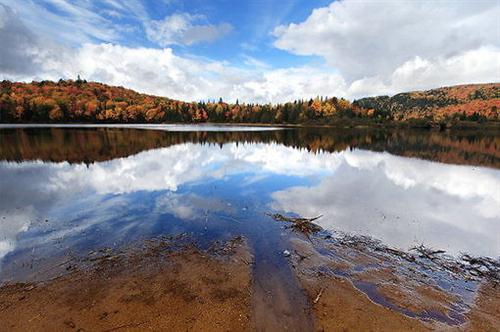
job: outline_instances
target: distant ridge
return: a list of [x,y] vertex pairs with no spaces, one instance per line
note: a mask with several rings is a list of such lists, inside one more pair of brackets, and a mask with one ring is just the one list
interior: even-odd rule
[[391,114],[395,120],[399,121],[414,118],[426,118],[438,121],[452,115],[456,115],[462,120],[498,120],[498,110],[500,107],[500,83],[491,83],[489,84],[471,84],[446,87],[423,91],[415,91],[397,94],[391,97],[385,96],[363,98],[354,102],[355,106],[366,109],[372,109],[376,112]]

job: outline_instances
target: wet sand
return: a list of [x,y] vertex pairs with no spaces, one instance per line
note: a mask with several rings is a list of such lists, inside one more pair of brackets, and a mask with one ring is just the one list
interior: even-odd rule
[[244,241],[232,241],[203,252],[192,246],[174,250],[169,246],[163,248],[159,245],[126,258],[104,259],[86,271],[76,271],[62,277],[41,284],[15,284],[2,287],[0,291],[0,331],[58,331],[63,330],[94,331],[166,330],[177,331],[192,330],[223,331],[252,330],[251,313],[251,272],[252,258]]
[[450,275],[446,277],[440,271],[433,275],[425,274],[413,265],[396,258],[374,252],[362,246],[356,248],[314,240],[296,239],[292,241],[294,253],[291,260],[301,285],[306,291],[314,309],[316,329],[323,331],[423,331],[430,330],[463,331],[496,331],[500,329],[500,286],[495,282],[484,281],[472,282],[465,281],[459,276]]
[[256,258],[246,239],[240,236],[225,242],[216,241],[206,249],[199,249],[194,242],[173,239],[150,241],[143,249],[101,254],[90,253],[92,264],[80,264],[58,277],[38,283],[11,283],[0,287],[0,331],[121,331],[158,330],[181,331],[185,330],[208,331],[279,331],[419,331],[434,330],[467,331],[497,331],[500,326],[500,286],[486,282],[438,284],[447,278],[429,275],[402,260],[362,248],[355,248],[334,242],[323,241],[320,237],[307,237],[291,234],[289,239],[290,253],[282,255],[292,274],[277,268],[272,261],[255,264]]

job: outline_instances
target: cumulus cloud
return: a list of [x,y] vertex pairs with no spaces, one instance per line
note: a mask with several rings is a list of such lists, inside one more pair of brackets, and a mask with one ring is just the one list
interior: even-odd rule
[[246,68],[239,68],[223,62],[202,58],[176,55],[171,48],[128,47],[109,43],[84,43],[77,47],[66,47],[42,38],[26,27],[15,12],[2,5],[0,32],[0,43],[13,47],[0,47],[0,78],[21,81],[67,78],[75,78],[78,74],[88,80],[98,81],[113,85],[125,86],[141,92],[190,101],[222,98],[227,101],[266,102],[278,102],[289,101],[296,98],[308,98],[320,95],[343,95],[343,79],[322,68],[303,67],[274,70],[254,61],[249,61]]
[[222,96],[224,100],[233,101],[237,100],[249,102],[282,102],[300,98],[307,98],[319,95],[343,95],[344,82],[342,77],[320,68],[304,67],[281,69],[266,69],[238,68],[219,61],[178,56],[171,49],[133,48],[110,44],[85,44],[78,51],[73,60],[74,64],[70,62],[61,63],[60,69],[68,68],[64,72],[70,72],[74,69],[72,77],[76,76],[76,69],[86,79],[101,81],[116,85],[123,85],[139,91],[190,101],[195,100],[217,99]]
[[44,79],[75,78],[78,74],[86,79],[124,86],[142,92],[190,101],[222,98],[229,101],[264,102],[281,102],[299,98],[307,98],[319,95],[339,95],[343,91],[338,88],[344,84],[342,78],[320,68],[304,67],[275,70],[268,68],[262,68],[262,64],[249,62],[247,68],[238,68],[223,62],[200,58],[176,55],[171,48],[128,47],[107,43],[85,43],[76,48],[62,46],[43,40],[28,29],[11,9],[2,6],[0,32],[0,41],[13,47],[0,49],[0,78],[13,80],[28,81],[35,79]]
[[36,50],[33,46],[36,39],[35,35],[31,32],[13,12],[11,8],[4,5],[0,4],[0,43],[2,46],[0,52],[0,71],[8,74],[15,73],[24,73],[28,74],[32,72],[35,66]]
[[499,3],[494,1],[457,2],[437,1],[376,1],[364,2],[348,0],[334,2],[327,7],[315,9],[306,20],[300,23],[279,26],[272,32],[276,38],[274,45],[279,48],[298,55],[314,55],[323,57],[330,66],[338,69],[349,84],[347,94],[357,96],[361,94],[388,93],[392,93],[408,89],[427,88],[460,83],[497,81],[500,73],[500,32],[498,18],[500,10]]
[[[87,79],[101,81],[116,85],[123,85],[142,92],[190,101],[222,98],[227,101],[262,102],[283,102],[301,98],[310,98],[320,95],[327,96],[346,96],[345,83],[342,77],[324,69],[307,66],[282,69],[268,69],[238,68],[219,61],[178,56],[171,49],[133,48],[110,44],[84,44],[75,57],[76,63],[72,68],[79,69],[79,73]],[[61,68],[65,68],[68,64],[61,64]]]
[[438,57],[434,60],[425,59],[417,56],[411,60],[406,62],[395,70],[390,77],[393,91],[397,87],[400,89],[406,89],[425,88],[429,86],[437,86],[441,85],[443,81],[448,85],[464,83],[472,83],[495,82],[499,80],[500,74],[500,48],[493,46],[486,46],[476,49],[472,49],[450,57]]
[[[93,13],[93,7],[86,1],[69,2],[61,1],[56,3],[67,17],[54,14],[38,4],[7,0],[8,6],[0,6],[0,43],[8,47],[0,47],[0,79],[23,81],[81,77],[109,84],[125,86],[141,92],[190,101],[222,98],[227,101],[274,103],[313,98],[319,95],[354,98],[465,83],[479,83],[497,81],[500,74],[500,52],[498,23],[494,14],[499,9],[491,2],[475,4],[442,2],[387,2],[383,3],[340,1],[314,11],[304,22],[277,27],[273,32],[276,37],[275,46],[292,53],[303,55],[318,55],[327,59],[324,65],[305,65],[276,69],[261,61],[243,54],[244,66],[178,53],[166,45],[187,45],[214,40],[230,31],[231,27],[223,24],[213,25],[206,23],[206,19],[199,16],[177,13],[159,21],[151,21],[141,6],[135,2],[111,1],[98,15]],[[109,11],[136,19],[149,38],[164,48],[152,48],[116,44],[120,37],[106,16]],[[35,17],[48,17],[35,29],[38,21]],[[57,36],[58,42],[43,36]]]
[[500,75],[500,48],[493,46],[485,46],[480,48],[464,52],[448,58],[440,57],[433,59],[422,58],[417,56],[396,68],[392,74],[386,77],[378,76],[363,78],[350,83],[346,92],[348,96],[355,98],[366,96],[385,94],[394,94],[399,92],[415,90],[420,90],[443,86],[462,84],[483,83],[498,82]]
[[211,42],[231,32],[233,28],[229,23],[221,23],[217,25],[207,24],[202,24],[196,25],[195,22],[205,18],[200,15],[193,15],[186,13],[177,13],[166,17],[162,20],[152,20],[146,24],[145,29],[148,38],[152,41],[157,43],[163,47],[176,44],[181,45],[190,45],[202,42]]
[[458,2],[432,1],[406,1],[402,2],[390,1],[373,1],[365,2],[345,0],[334,2],[327,7],[317,9],[302,23],[276,27],[273,33],[276,37],[275,47],[302,55],[318,55],[324,57],[333,67],[338,68],[349,79],[358,79],[363,77],[379,75],[389,75],[398,67],[416,57],[427,59],[452,57],[465,51],[473,50],[486,45],[500,45],[498,26],[499,3],[494,1]]
[[321,68],[309,66],[283,68],[264,71],[258,76],[241,84],[234,87],[233,95],[242,96],[240,100],[250,100],[262,102],[286,102],[301,98],[312,98],[318,96],[338,96],[342,97],[346,96],[346,85],[344,79],[339,75],[325,68]]
[[88,80],[98,81],[113,85],[125,86],[141,92],[190,101],[222,98],[227,101],[258,102],[284,102],[300,98],[310,98],[320,95],[327,96],[347,96],[346,84],[342,77],[327,68],[307,66],[274,69],[250,57],[245,57],[246,68],[240,68],[221,61],[214,61],[210,59],[176,55],[170,47],[161,49],[142,47],[131,47],[108,43],[84,43],[76,47],[63,46],[44,39],[25,26],[16,13],[5,7],[2,13],[2,20],[4,24],[0,26],[0,41],[13,47],[0,49],[0,59],[4,60],[0,73],[0,78],[21,81],[67,78],[75,78],[78,74]]

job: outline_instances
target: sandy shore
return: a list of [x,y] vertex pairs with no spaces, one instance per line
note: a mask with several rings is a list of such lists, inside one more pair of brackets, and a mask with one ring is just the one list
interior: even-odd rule
[[123,258],[105,257],[89,270],[73,272],[60,278],[38,284],[15,284],[2,287],[0,291],[0,331],[49,331],[70,330],[81,331],[160,330],[182,331],[187,330],[230,331],[251,329],[251,268],[252,260],[244,241],[234,241],[214,248],[211,252],[203,252],[191,246],[172,250],[170,245],[157,244],[146,251]]
[[410,266],[406,267],[400,260],[364,250],[296,236],[290,240],[291,252],[283,255],[293,273],[292,280],[281,280],[279,274],[255,275],[255,258],[246,240],[240,236],[224,243],[216,242],[207,249],[201,250],[191,243],[177,243],[173,240],[152,241],[143,249],[117,253],[109,253],[95,257],[92,264],[75,268],[59,277],[37,283],[9,283],[0,287],[0,331],[129,331],[140,330],[253,331],[299,330],[332,331],[421,331],[427,330],[494,331],[500,328],[500,287],[488,282],[477,283],[478,288],[464,295],[458,291],[437,286],[431,279]]
[[[394,258],[368,251],[364,248],[359,249],[337,245],[322,243],[315,245],[305,240],[293,239],[294,251],[292,263],[303,288],[307,293],[314,310],[316,330],[325,331],[425,331],[430,330],[463,331],[497,331],[500,327],[500,287],[493,282],[479,282],[477,291],[468,288],[446,290],[440,287],[428,276]],[[460,294],[464,290],[469,294]]]

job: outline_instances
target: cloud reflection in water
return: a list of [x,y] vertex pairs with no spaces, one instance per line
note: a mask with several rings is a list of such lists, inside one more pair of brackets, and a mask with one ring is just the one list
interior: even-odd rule
[[[233,208],[243,199],[248,200],[246,208],[257,210],[274,209],[308,216],[323,214],[320,224],[325,228],[370,235],[391,245],[406,249],[412,245],[421,243],[455,253],[466,251],[475,254],[498,256],[500,252],[499,236],[500,232],[500,171],[487,168],[451,165],[361,150],[315,153],[278,144],[247,144],[203,145],[188,143],[165,148],[147,151],[128,157],[87,165],[81,164],[30,162],[14,163],[0,162],[0,184],[3,196],[0,202],[0,257],[30,246],[48,246],[57,237],[77,237],[84,231],[87,237],[98,236],[88,230],[98,229],[101,237],[114,239],[140,233],[148,234],[162,232],[161,215],[169,214],[174,218],[187,221],[202,218],[204,213],[225,213],[238,217],[240,210]],[[226,183],[232,180],[238,184],[229,188]],[[48,227],[42,222],[45,218],[52,219]],[[218,186],[216,191],[207,190],[207,186]]]

